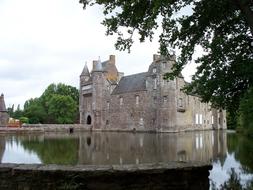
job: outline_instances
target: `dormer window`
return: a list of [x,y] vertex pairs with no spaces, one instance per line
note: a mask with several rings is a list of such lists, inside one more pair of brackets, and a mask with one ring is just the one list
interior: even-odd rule
[[156,71],[156,67],[154,67],[152,71],[154,73],[156,73],[157,69]]

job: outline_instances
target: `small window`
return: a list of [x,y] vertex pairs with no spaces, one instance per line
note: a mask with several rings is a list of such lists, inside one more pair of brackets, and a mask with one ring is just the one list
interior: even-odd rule
[[106,120],[106,125],[109,125],[109,120]]
[[154,82],[154,89],[157,89],[157,79],[155,77]]
[[166,62],[163,62],[162,65],[163,68],[166,68]]
[[107,109],[111,108],[110,107],[110,103],[111,102],[107,101]]
[[163,98],[163,102],[166,103],[168,100],[168,96],[164,96]]
[[155,96],[153,98],[155,104],[157,101],[157,97]]
[[198,124],[199,124],[198,115],[197,113],[195,116],[195,123]]
[[120,105],[123,105],[123,99],[124,98],[120,97]]
[[179,98],[178,106],[181,107],[183,107],[182,98]]
[[156,73],[157,69],[156,71],[156,67],[154,67],[152,71],[154,73]]
[[137,106],[139,103],[139,95],[137,95],[135,96],[136,104]]
[[202,119],[203,119],[202,114],[199,114],[199,124],[203,124]]
[[214,124],[214,116],[211,116],[211,124]]

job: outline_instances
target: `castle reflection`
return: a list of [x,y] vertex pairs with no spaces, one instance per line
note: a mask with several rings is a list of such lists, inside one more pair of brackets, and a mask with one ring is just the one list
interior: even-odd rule
[[79,141],[78,164],[129,164],[152,163],[174,161],[199,161],[208,162],[215,159],[225,158],[227,150],[226,137],[226,133],[217,131],[201,131],[199,132],[194,132],[170,134],[136,133],[87,133],[79,135]]
[[[103,133],[93,132],[68,134],[58,133],[42,134],[12,135],[0,136],[0,161],[5,162],[22,163],[21,157],[26,158],[30,156],[38,163],[51,164],[92,164],[96,165],[117,164],[130,164],[153,163],[175,161],[198,161],[209,162],[216,159],[225,160],[227,149],[227,133],[220,131],[194,131],[196,132],[178,133],[127,133],[107,132]],[[8,151],[6,151],[5,145],[8,145]],[[17,156],[15,155],[23,155],[24,156]]]

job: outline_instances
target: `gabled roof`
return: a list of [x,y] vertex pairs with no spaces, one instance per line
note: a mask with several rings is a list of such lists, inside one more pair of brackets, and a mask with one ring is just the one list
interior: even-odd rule
[[140,73],[132,75],[122,77],[117,86],[113,91],[112,94],[119,94],[131,92],[144,91],[146,90],[146,80],[147,72],[143,72],[145,73]]

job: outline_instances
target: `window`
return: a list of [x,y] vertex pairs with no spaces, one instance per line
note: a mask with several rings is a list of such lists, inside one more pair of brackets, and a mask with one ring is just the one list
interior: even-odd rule
[[163,98],[163,102],[166,103],[168,100],[168,96],[164,96]]
[[123,99],[124,98],[120,97],[120,105],[123,105]]
[[202,114],[199,114],[199,124],[202,124],[202,118],[203,120]]
[[111,102],[107,101],[107,109],[109,109],[110,105],[110,103]]
[[162,65],[163,68],[166,68],[166,62],[163,62]]
[[214,118],[215,117],[211,116],[211,124],[214,124]]
[[156,73],[156,67],[154,67],[152,71],[154,73]]
[[155,104],[157,101],[157,97],[155,96],[153,98]]
[[179,98],[178,106],[181,107],[183,107],[182,98]]
[[139,103],[139,95],[136,95],[135,97],[136,101],[136,105],[140,104]]
[[155,77],[154,82],[154,89],[157,89],[157,79]]
[[198,119],[198,114],[196,114],[195,119],[195,123],[198,124],[199,124]]

